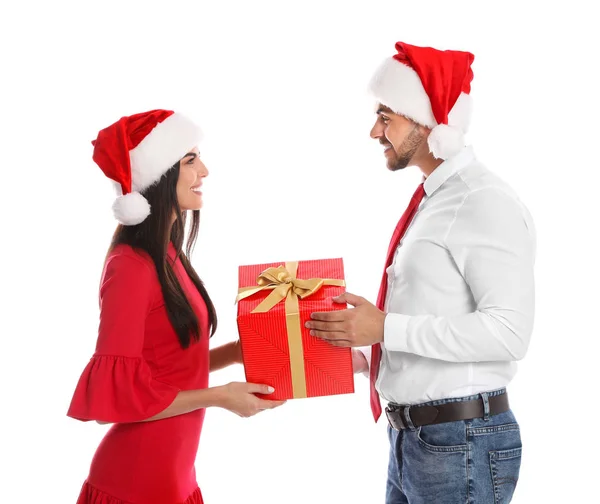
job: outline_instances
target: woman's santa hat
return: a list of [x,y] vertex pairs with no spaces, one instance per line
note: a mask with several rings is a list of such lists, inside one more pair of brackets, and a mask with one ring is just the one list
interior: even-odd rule
[[370,92],[381,104],[386,106],[396,113],[404,116],[422,125],[432,129],[428,139],[428,144],[431,152],[436,158],[447,159],[460,151],[466,145],[464,136],[468,129],[471,114],[472,104],[470,93],[473,74],[471,67],[475,57],[472,53],[457,51],[441,51],[433,48],[413,46],[399,41],[395,46],[397,54],[385,60],[376,71],[369,85]]
[[96,140],[92,142],[94,146],[93,159],[108,178],[116,182],[120,194],[113,205],[114,217],[123,225],[135,225],[141,223],[150,215],[150,205],[141,192],[160,180],[163,175],[201,141],[203,135],[199,127],[186,117],[169,110],[154,110],[125,117],[99,132]]

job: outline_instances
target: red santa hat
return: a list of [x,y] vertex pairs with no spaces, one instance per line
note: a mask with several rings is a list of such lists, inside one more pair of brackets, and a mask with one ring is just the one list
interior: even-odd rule
[[100,131],[96,139],[92,142],[94,146],[93,159],[108,178],[116,183],[119,194],[113,206],[113,212],[117,220],[124,225],[135,225],[144,221],[150,213],[150,205],[141,192],[157,182],[172,166],[201,141],[203,135],[199,127],[186,117],[169,110],[154,110],[121,118],[115,123]]
[[457,51],[442,51],[428,47],[419,47],[399,42],[395,46],[397,54],[388,58],[378,67],[369,84],[369,90],[376,100],[396,113],[404,116],[422,125],[432,129],[428,142],[431,153],[437,158],[444,159],[451,157],[463,148],[465,144],[464,136],[468,129],[471,114],[472,104],[470,93],[473,74],[471,67],[475,57],[472,53]]

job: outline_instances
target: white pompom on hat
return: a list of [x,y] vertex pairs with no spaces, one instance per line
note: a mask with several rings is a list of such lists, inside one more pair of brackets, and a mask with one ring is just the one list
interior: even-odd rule
[[97,138],[92,143],[94,147],[93,159],[108,178],[117,183],[122,193],[113,204],[113,213],[118,222],[125,225],[135,225],[141,223],[150,215],[151,209],[148,202],[141,192],[155,183],[181,158],[202,140],[203,135],[201,129],[189,119],[181,114],[168,110],[154,110],[125,117],[99,132]]
[[468,130],[472,108],[472,100],[470,95],[473,73],[471,66],[474,60],[474,55],[468,52],[456,51],[442,51],[428,47],[420,47],[398,42],[395,47],[397,54],[384,60],[374,73],[369,84],[369,90],[378,102],[388,107],[394,112],[432,129],[428,141],[430,151],[436,158],[447,159],[458,153],[465,145],[465,134]]

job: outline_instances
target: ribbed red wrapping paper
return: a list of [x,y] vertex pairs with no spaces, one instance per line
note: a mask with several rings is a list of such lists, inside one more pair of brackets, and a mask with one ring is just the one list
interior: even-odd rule
[[[263,397],[275,400],[293,399],[292,384],[284,299],[266,313],[250,313],[254,308],[273,291],[264,290],[238,302],[237,320],[242,350],[246,379],[250,383],[266,384],[274,387],[275,393]],[[309,330],[303,326],[310,318],[311,313],[346,309],[347,305],[332,302],[332,298],[343,293],[346,288],[337,286],[324,286],[314,294],[299,301],[307,397],[325,396],[350,393],[354,393],[354,381],[351,352],[350,348],[335,347],[324,341],[309,334]],[[320,260],[299,261],[296,277],[300,279],[320,278],[327,279],[344,279],[343,259],[324,259]],[[239,266],[239,288],[256,286],[258,277],[266,268],[284,266],[286,262]]]

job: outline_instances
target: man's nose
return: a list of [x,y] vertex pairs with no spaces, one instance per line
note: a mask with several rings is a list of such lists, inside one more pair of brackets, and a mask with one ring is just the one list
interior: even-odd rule
[[376,121],[372,128],[370,132],[370,137],[374,139],[379,139],[382,135],[382,130],[379,124],[379,121]]

